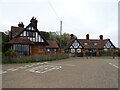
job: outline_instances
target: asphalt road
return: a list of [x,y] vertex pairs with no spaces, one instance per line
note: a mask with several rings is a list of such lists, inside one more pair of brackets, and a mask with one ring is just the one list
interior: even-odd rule
[[97,58],[93,57],[88,59],[84,58],[76,57],[74,58],[66,59],[64,60],[44,62],[31,63],[25,64],[8,64],[1,66],[3,67],[3,71],[0,72],[0,75],[2,75],[2,88],[118,88],[118,68],[119,70],[118,64],[118,60],[117,58],[113,59],[111,57],[105,58]]

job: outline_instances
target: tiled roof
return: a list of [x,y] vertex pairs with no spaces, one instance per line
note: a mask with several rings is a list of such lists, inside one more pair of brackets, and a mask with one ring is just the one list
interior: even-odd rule
[[[25,29],[23,27],[19,27],[11,26],[12,38],[13,38],[23,31]],[[11,32],[10,35],[11,37]]]
[[[103,39],[105,40],[99,39],[88,39],[90,40],[84,39],[77,39],[82,46],[86,49],[95,48],[101,49],[104,48],[105,43],[109,40],[110,41],[109,39]],[[72,44],[75,39],[74,39],[67,41],[67,45],[65,49],[69,48],[71,44]],[[83,43],[86,43],[84,42],[88,43],[88,45],[84,45]],[[93,43],[98,43],[98,45],[93,45]],[[111,41],[111,43],[112,43],[112,42]],[[114,46],[114,45],[113,44],[113,46]]]
[[35,44],[27,38],[19,37],[20,38],[15,38],[9,41],[8,44]]
[[67,45],[66,45],[65,49],[69,48],[71,44],[72,44],[75,39],[78,39],[76,38],[72,38],[72,39],[67,41]]
[[46,41],[50,44],[47,46],[45,47],[47,48],[59,48],[57,42],[53,40],[48,40]]
[[[87,49],[92,48],[103,48],[105,43],[104,40],[96,39],[88,39],[90,40],[84,39],[79,39],[78,39],[80,43],[81,41],[81,43],[84,47],[85,48]],[[84,45],[83,43],[86,43],[84,42],[88,43],[88,45]],[[98,45],[93,45],[93,43],[98,43]]]

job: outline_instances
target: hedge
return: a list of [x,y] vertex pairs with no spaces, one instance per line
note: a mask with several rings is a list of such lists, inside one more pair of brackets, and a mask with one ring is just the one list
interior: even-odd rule
[[2,61],[2,63],[25,63],[38,62],[48,61],[57,60],[69,58],[69,54],[63,53],[65,54],[55,54],[45,55],[31,56],[17,57],[13,57],[3,56]]

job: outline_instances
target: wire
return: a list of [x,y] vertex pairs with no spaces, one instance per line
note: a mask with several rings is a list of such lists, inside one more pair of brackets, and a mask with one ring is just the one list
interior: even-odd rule
[[59,16],[51,3],[50,0],[48,0],[48,3],[55,14],[58,19],[61,20]]

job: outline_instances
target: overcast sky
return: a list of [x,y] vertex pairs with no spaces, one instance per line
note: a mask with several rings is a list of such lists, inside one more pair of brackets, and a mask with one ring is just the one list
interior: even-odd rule
[[17,26],[19,22],[21,22],[22,21],[25,25],[26,26],[30,23],[30,19],[34,16],[37,18],[38,22],[38,29],[41,31],[59,31],[60,29],[60,20],[62,20],[63,24],[63,33],[66,32],[66,33],[75,34],[79,39],[82,38],[86,38],[86,34],[89,34],[91,39],[95,38],[98,39],[99,39],[99,35],[103,35],[105,39],[110,38],[114,45],[117,46],[118,46],[118,0],[1,0],[0,3],[0,31],[4,31],[12,29],[11,28],[11,26]]

